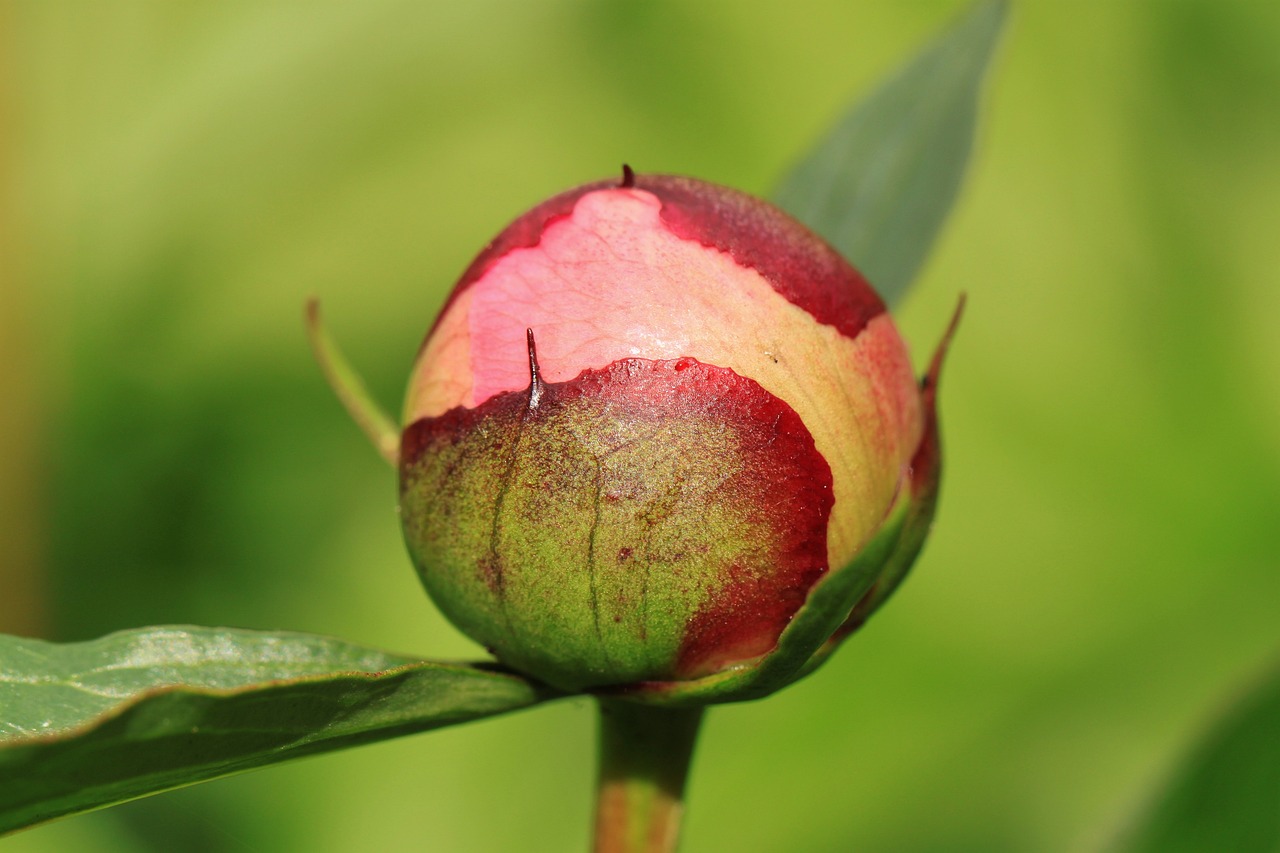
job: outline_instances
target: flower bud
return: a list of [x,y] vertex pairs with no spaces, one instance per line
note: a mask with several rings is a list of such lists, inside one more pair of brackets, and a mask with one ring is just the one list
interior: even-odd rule
[[735,190],[677,176],[635,176],[627,169],[623,181],[589,184],[550,199],[516,220],[482,251],[458,282],[418,355],[408,391],[400,450],[401,517],[409,550],[429,594],[449,619],[507,664],[563,689],[675,689],[755,668],[781,648],[780,640],[823,586],[847,569],[841,601],[825,598],[786,681],[815,660],[906,572],[931,517],[937,458],[931,393],[922,396],[904,344],[875,291],[833,248],[778,209]]

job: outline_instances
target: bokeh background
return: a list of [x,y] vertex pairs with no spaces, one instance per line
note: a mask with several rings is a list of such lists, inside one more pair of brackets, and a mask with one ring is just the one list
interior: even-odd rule
[[[764,194],[842,109],[964,8],[961,2],[625,2],[93,3],[0,1],[0,631],[73,641],[140,624],[187,622],[312,631],[439,658],[477,655],[423,597],[398,539],[393,476],[344,416],[311,363],[300,322],[304,298],[320,295],[335,333],[387,406],[396,408],[411,358],[454,278],[504,222],[548,194],[630,164],[640,170],[689,173]],[[948,463],[936,534],[900,595],[818,675],[768,701],[713,710],[695,761],[687,851],[1050,851],[1103,849],[1171,770],[1193,736],[1280,652],[1280,245],[1280,3],[1224,0],[1039,2],[1018,2],[990,84],[975,162],[957,210],[899,319],[923,360],[962,289],[971,302],[942,387]],[[566,851],[586,849],[593,768],[592,707],[572,702],[227,779],[25,832],[2,842],[7,853],[327,851]]]

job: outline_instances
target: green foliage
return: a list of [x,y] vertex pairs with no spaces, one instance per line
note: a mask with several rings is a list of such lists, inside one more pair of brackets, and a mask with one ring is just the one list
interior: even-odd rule
[[1274,853],[1280,849],[1280,667],[1276,667],[1255,687],[1210,731],[1167,785],[1167,789],[1141,823],[1131,828],[1114,853],[1198,853],[1221,850],[1236,853]]
[[[465,659],[483,654],[429,610],[406,558],[392,510],[395,486],[322,385],[298,327],[299,306],[315,294],[380,401],[395,401],[434,311],[482,241],[528,204],[627,161],[641,170],[686,173],[760,192],[842,104],[968,4],[963,0],[919,4],[819,2],[777,12],[759,4],[508,2],[425,4],[371,0],[295,11],[269,4],[10,4],[0,9],[9,87],[0,87],[0,181],[0,383],[5,404],[0,420],[0,629],[77,641],[131,625],[176,622],[286,626]],[[1215,696],[1275,652],[1280,548],[1280,340],[1274,223],[1280,220],[1280,4],[1126,3],[1014,3],[969,185],[897,320],[918,355],[935,339],[960,289],[972,298],[944,383],[948,459],[938,520],[922,561],[889,607],[813,677],[769,700],[713,710],[693,776],[687,849],[1059,852],[1110,834]],[[582,848],[587,811],[588,707],[576,702],[202,785],[4,838],[5,853],[417,849],[557,851]]]
[[[530,683],[509,674],[395,658],[322,638],[191,628],[154,628],[63,646],[9,638],[3,646],[9,734],[0,743],[0,762],[14,782],[0,801],[0,831],[296,757],[472,719],[533,704],[542,698]],[[898,272],[897,295],[921,264],[953,200],[970,147],[978,87],[1003,16],[1003,3],[988,3],[849,117],[785,185],[780,199],[814,214],[809,224],[834,228],[844,249],[878,246],[876,257]],[[321,326],[315,302],[308,305],[308,330],[327,377],[383,454],[394,460],[396,434]],[[789,681],[835,627],[865,584],[855,566],[852,585],[820,622],[828,629],[800,643],[783,643],[766,679],[772,690]],[[849,164],[897,157],[898,151],[911,153],[891,169],[897,182],[885,187],[874,169]],[[953,166],[942,180],[930,169],[938,158]],[[903,121],[918,114],[917,104],[927,105],[932,121]],[[903,218],[914,225],[913,239],[898,239]],[[713,678],[705,690],[718,697],[725,685]],[[940,72],[961,82],[936,89]],[[939,135],[939,120],[953,130]],[[684,692],[700,697],[702,686]]]
[[551,696],[513,673],[467,665],[424,662],[313,635],[189,627],[157,627],[117,633],[93,641],[63,645],[0,636],[0,802],[0,834],[43,821],[294,758],[454,724],[530,706]]
[[982,0],[950,29],[862,102],[857,103],[793,170],[776,190],[774,200],[829,241],[857,266],[891,306],[900,302],[922,265],[957,195],[971,153],[982,83],[1006,16],[1007,0]]

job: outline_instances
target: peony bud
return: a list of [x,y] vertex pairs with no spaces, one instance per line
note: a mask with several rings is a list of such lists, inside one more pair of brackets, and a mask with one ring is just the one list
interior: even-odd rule
[[407,395],[400,451],[401,516],[409,551],[430,595],[450,620],[507,664],[563,689],[621,689],[640,697],[704,693],[711,698],[738,698],[762,692],[751,679],[777,657],[768,690],[801,675],[879,604],[909,567],[931,518],[938,471],[931,382],[917,385],[906,348],[882,302],[861,275],[820,238],[769,204],[724,187],[675,176],[635,176],[627,169],[623,181],[589,184],[552,198],[520,217],[483,250],[458,282],[417,358]]

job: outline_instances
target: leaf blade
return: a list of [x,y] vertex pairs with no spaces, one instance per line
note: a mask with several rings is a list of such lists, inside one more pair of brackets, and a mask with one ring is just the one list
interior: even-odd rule
[[1273,853],[1280,848],[1280,668],[1278,664],[1201,739],[1153,807],[1114,848],[1114,853],[1187,853],[1210,850],[1229,850],[1238,853]]
[[449,725],[527,707],[555,695],[514,674],[480,666],[421,661],[323,637],[226,629],[168,627],[122,632],[85,643],[63,645],[0,636],[0,812],[0,834],[52,819],[286,760]]
[[890,306],[898,304],[919,271],[956,198],[973,145],[981,87],[1006,16],[1007,0],[984,0],[865,99],[857,103],[778,185],[773,201],[828,240],[864,274]]

